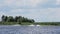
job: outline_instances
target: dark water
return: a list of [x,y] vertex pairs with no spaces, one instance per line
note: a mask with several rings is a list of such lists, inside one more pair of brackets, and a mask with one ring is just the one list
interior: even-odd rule
[[60,26],[0,26],[0,34],[60,34]]

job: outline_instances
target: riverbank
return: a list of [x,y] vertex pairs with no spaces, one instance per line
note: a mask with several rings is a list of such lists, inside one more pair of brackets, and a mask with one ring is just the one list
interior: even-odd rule
[[60,22],[36,22],[32,23],[28,22],[22,22],[20,23],[16,22],[0,22],[0,25],[12,25],[16,26],[25,25],[32,25],[30,26],[35,25],[40,26],[38,25],[47,26],[60,26]]

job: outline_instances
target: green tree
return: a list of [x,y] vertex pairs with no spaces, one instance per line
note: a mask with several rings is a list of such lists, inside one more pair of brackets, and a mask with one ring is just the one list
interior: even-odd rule
[[9,17],[5,16],[5,22],[7,22],[8,18]]
[[2,21],[5,22],[7,21],[8,17],[3,15],[2,17]]
[[14,22],[14,18],[11,16],[8,17],[8,22]]
[[19,24],[23,23],[22,22],[22,16],[19,16],[18,19]]
[[3,21],[5,25],[7,23],[8,24],[16,22],[14,23],[19,24],[20,24],[24,22],[29,22],[31,23],[36,22],[32,19],[30,19],[20,16],[16,16],[15,18],[12,16],[7,17],[9,16],[4,16],[3,14],[2,19],[2,23]]
[[35,22],[34,19],[31,19],[31,22]]
[[18,18],[19,19],[17,15],[14,20],[16,21],[14,22],[18,22]]

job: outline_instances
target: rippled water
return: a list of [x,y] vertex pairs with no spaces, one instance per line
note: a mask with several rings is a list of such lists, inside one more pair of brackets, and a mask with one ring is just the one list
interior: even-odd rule
[[60,34],[60,26],[0,26],[0,34]]

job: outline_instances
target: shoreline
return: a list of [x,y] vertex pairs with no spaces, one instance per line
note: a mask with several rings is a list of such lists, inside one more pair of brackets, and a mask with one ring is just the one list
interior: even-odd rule
[[30,25],[21,25],[17,24],[15,25],[0,25],[1,26],[60,26],[58,25],[32,25],[34,24]]

